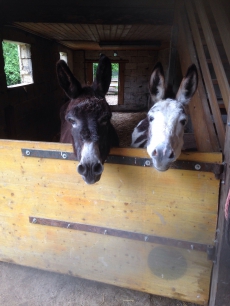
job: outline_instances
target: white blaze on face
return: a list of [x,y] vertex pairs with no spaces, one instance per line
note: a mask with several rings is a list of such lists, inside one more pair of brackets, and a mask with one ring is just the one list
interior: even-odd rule
[[150,135],[150,141],[148,145],[147,146],[147,151],[150,156],[152,155],[152,153],[156,147],[160,144],[165,142],[166,138],[166,132],[165,134],[166,129],[165,120],[163,113],[157,111],[157,112],[154,113],[154,118],[152,122],[150,122],[150,126],[149,131]]
[[83,147],[81,153],[81,158],[80,163],[83,164],[90,164],[94,163],[94,164],[98,163],[102,163],[100,157],[99,149],[98,144],[97,144],[93,142],[85,142],[83,145]]

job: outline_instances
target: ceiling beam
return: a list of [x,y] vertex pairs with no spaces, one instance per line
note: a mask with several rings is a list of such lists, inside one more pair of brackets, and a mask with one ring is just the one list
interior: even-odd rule
[[104,45],[99,46],[101,45],[99,43],[91,41],[86,41],[66,40],[61,40],[57,42],[71,49],[76,50],[117,50],[115,51],[122,50],[147,50],[145,49],[152,50],[157,50],[164,49],[168,47],[169,47],[169,43],[161,43],[157,45],[153,44],[148,44],[150,45],[144,44],[137,44],[131,45],[127,40],[127,43],[124,42],[120,45],[110,45],[112,44]]

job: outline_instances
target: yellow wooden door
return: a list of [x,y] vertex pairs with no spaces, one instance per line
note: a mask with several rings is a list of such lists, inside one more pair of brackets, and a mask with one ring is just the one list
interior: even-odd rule
[[[93,185],[86,185],[76,170],[78,161],[47,159],[22,156],[21,148],[65,151],[72,152],[71,145],[51,143],[41,143],[0,140],[0,245],[0,260],[57,272],[69,274],[80,277],[192,302],[204,305],[208,302],[212,262],[208,260],[206,252],[194,250],[193,244],[214,245],[218,208],[219,182],[211,172],[181,170],[171,170],[161,173],[150,167],[142,167],[105,163],[105,169],[99,182]],[[130,239],[68,228],[44,225],[30,222],[29,217],[62,221],[123,231],[184,241],[189,243],[190,248],[182,248],[155,243]],[[180,158],[184,160],[221,163],[221,153],[185,153]],[[144,149],[113,149],[111,153],[125,156],[148,157]]]

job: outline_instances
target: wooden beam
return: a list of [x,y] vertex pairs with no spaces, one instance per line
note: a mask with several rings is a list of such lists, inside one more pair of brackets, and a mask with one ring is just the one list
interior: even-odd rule
[[170,85],[173,89],[174,80],[176,72],[176,66],[178,54],[177,48],[178,42],[177,44],[178,38],[178,31],[177,16],[177,12],[180,7],[181,3],[180,0],[176,0],[175,3],[174,18],[173,25],[171,29],[170,47],[169,60],[169,66],[166,75],[166,84]]
[[169,61],[169,65],[166,76],[166,84],[171,85],[173,88],[173,83],[176,71],[176,61],[178,52],[177,49],[177,44],[178,30],[178,26],[176,25],[175,24],[172,28],[171,33],[170,48]]
[[[209,152],[214,151],[219,151],[219,146],[216,134],[214,128],[209,108],[207,101],[205,90],[200,77],[199,78],[198,88],[195,95],[189,105],[189,109],[193,125],[195,138],[196,139],[197,147],[199,151]],[[179,27],[178,40],[178,51],[180,59],[183,74],[185,74],[188,67],[193,63],[198,67],[199,67],[194,47],[190,30],[187,19],[184,13],[184,9],[182,6],[183,14],[180,9],[178,12],[178,23]]]
[[212,61],[212,62],[218,82],[224,103],[226,107],[227,110],[228,108],[230,97],[230,91],[228,81],[223,67],[213,35],[205,10],[203,3],[201,0],[194,0],[196,8],[200,21],[204,35],[208,48]]
[[194,11],[192,4],[190,1],[185,1],[186,6],[191,28],[195,44],[202,72],[209,100],[209,102],[212,112],[220,144],[222,151],[224,150],[225,133],[225,129],[221,115],[215,92],[210,74],[208,66],[206,61],[206,57],[204,51],[197,23],[195,18]]
[[218,2],[215,0],[209,0],[209,3],[211,7],[213,15],[215,19],[222,41],[223,45],[225,49],[226,54],[228,58],[229,64],[230,62],[230,45],[229,41],[230,37],[229,32],[230,34],[230,24],[229,20],[221,3],[221,2],[216,3]]
[[119,65],[119,77],[118,82],[119,80],[118,91],[118,105],[123,105],[124,103],[124,91],[125,75],[125,64],[124,62],[120,62]]
[[148,45],[119,45],[115,47],[111,45],[108,45],[100,46],[99,43],[93,41],[89,41],[69,40],[58,40],[58,44],[59,43],[74,50],[102,50],[100,51],[107,50],[117,50],[115,51],[124,50],[158,50],[163,48],[167,48],[169,45],[169,43],[164,42],[159,45],[160,46]]
[[[87,84],[91,85],[93,82],[93,63],[90,63],[86,62],[86,84]],[[98,60],[94,61],[97,62],[97,61]]]

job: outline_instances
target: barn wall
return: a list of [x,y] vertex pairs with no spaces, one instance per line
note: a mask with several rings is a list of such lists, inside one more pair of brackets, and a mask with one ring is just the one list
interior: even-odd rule
[[1,40],[5,39],[14,41],[27,43],[31,45],[31,52],[34,83],[29,85],[11,88],[7,88],[4,70],[4,63],[2,49],[2,44],[0,44],[0,134],[1,138],[51,141],[55,140],[55,136],[59,131],[60,122],[59,121],[59,112],[60,106],[64,101],[64,95],[58,84],[56,74],[56,62],[59,58],[59,52],[62,51],[68,53],[68,61],[71,68],[73,62],[72,51],[54,42],[34,35],[26,32],[9,27],[2,27],[0,30],[0,36]]
[[[104,54],[108,56],[112,60],[126,60],[124,75],[125,75],[124,88],[124,105],[128,106],[139,107],[147,105],[148,93],[148,84],[151,73],[154,65],[158,59],[158,51],[150,50],[127,50],[125,51],[118,51],[118,56],[116,57],[113,56],[114,51],[103,51]],[[86,79],[86,71],[85,60],[93,60],[97,61],[100,55],[100,51],[75,51],[73,59],[73,70],[75,75],[81,82],[85,83]]]

